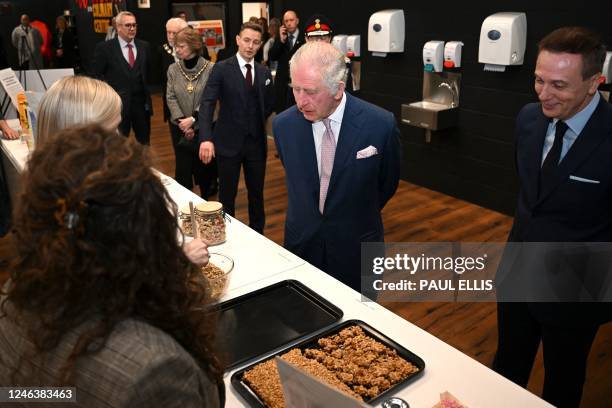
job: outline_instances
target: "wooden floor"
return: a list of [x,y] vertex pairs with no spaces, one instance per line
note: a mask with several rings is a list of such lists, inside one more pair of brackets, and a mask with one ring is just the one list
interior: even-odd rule
[[[385,239],[389,242],[421,242],[452,241],[475,242],[504,242],[512,222],[511,217],[402,181],[397,192],[384,209]],[[490,366],[495,351],[497,338],[495,303],[391,303],[384,306],[485,365]],[[611,407],[612,395],[612,324],[607,324],[600,329],[590,356],[582,407]],[[275,156],[274,144],[270,141],[265,188],[266,218],[265,236],[282,245],[284,223],[287,201],[283,170],[279,160]],[[160,114],[153,119],[151,143],[157,169],[169,175],[174,175],[174,158],[167,125],[163,123]],[[540,349],[528,388],[536,394],[541,394],[543,375],[542,358]],[[246,193],[243,180],[241,179],[236,206],[236,217],[246,223],[248,219]],[[8,259],[10,255],[10,240],[6,237],[0,240],[0,259]],[[161,113],[161,99],[155,96],[154,101],[156,112]],[[461,395],[461,390],[448,390],[456,393]],[[0,277],[3,270],[0,265]],[[444,391],[442,384],[440,391]]]

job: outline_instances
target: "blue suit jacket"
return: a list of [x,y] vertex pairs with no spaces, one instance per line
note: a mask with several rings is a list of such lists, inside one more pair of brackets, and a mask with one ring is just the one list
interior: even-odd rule
[[[540,103],[526,105],[518,115],[516,130],[516,162],[520,184],[520,192],[514,222],[508,240],[512,242],[612,242],[612,106],[602,98],[583,130],[559,165],[557,180],[538,196],[538,185],[544,141],[549,119],[543,115]],[[587,325],[609,320],[612,314],[609,304],[541,303],[530,303],[530,309],[541,322],[574,326]],[[582,274],[587,272],[587,265],[593,266],[593,253],[586,248],[579,254],[561,252],[561,258],[550,264],[549,274],[561,284],[561,280],[576,272]],[[507,261],[511,272],[505,276],[510,279],[523,273],[544,273],[535,270],[531,264],[522,264],[528,257],[517,258],[513,261]],[[572,263],[576,265],[569,275],[565,275],[561,267]],[[599,183],[579,181],[576,177],[600,182]]]
[[[246,111],[247,96],[244,77],[242,73],[236,56],[234,56],[215,64],[202,95],[199,112],[199,141],[213,141],[216,154],[229,157],[237,155],[241,150],[249,130],[249,126]],[[265,139],[266,135],[264,127],[267,118],[272,111],[274,100],[274,90],[271,73],[267,67],[255,62],[255,72],[254,85],[257,89],[258,100],[262,119],[261,137]],[[221,102],[219,116],[213,131],[213,116],[217,101]]]
[[[319,179],[312,125],[294,106],[278,115],[273,122],[274,134],[278,152],[285,169],[288,194],[288,206],[285,228],[285,247],[301,257],[357,290],[360,286],[360,242],[383,242],[384,235],[380,211],[395,192],[399,181],[400,167],[400,152],[399,133],[394,116],[389,112],[350,95],[346,94],[346,105],[336,149],[335,157],[323,215],[319,211]],[[370,146],[376,147],[378,154],[364,159],[356,159],[357,152]]]
[[[516,136],[516,162],[520,184],[520,194],[514,223],[509,241],[554,242],[612,242],[612,106],[602,98],[585,127],[560,164],[556,182],[538,196],[538,184],[544,140],[549,120],[543,114],[539,103],[529,104],[522,109],[517,119]],[[599,181],[599,183],[580,182],[570,178],[570,176]]]

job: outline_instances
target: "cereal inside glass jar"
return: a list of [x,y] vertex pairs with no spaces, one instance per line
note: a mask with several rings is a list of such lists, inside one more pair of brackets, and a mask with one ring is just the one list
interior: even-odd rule
[[189,207],[185,207],[180,210],[179,213],[180,228],[185,236],[193,237],[193,229]]
[[199,234],[200,238],[206,241],[210,245],[216,245],[225,242],[226,238],[226,232],[224,215],[222,203],[214,201],[208,201],[196,205],[195,210],[196,222],[198,225]]

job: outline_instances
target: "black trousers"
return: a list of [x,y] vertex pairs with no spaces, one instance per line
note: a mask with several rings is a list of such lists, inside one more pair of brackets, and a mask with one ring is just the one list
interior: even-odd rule
[[136,140],[142,144],[146,145],[150,145],[150,139],[151,117],[150,110],[147,110],[145,98],[143,97],[132,95],[130,103],[123,106],[122,113],[122,119],[119,125],[119,130],[124,136],[129,137],[130,131],[132,128],[135,134]]
[[256,231],[263,234],[265,223],[264,200],[263,194],[266,164],[266,139],[262,137],[255,138],[247,136],[242,150],[238,155],[231,157],[217,155],[219,179],[219,200],[223,204],[225,212],[232,216],[235,216],[235,203],[240,175],[241,165],[244,170],[245,182],[248,194],[249,226]]
[[203,198],[207,199],[217,191],[212,187],[216,184],[217,176],[217,165],[215,158],[209,164],[205,165],[199,158],[198,150],[199,146],[196,135],[192,144],[187,144],[180,142],[183,137],[183,133],[178,126],[168,121],[175,157],[175,180],[190,191],[193,187],[194,183],[200,187],[200,194]]
[[527,304],[523,303],[498,303],[498,347],[493,366],[494,370],[519,385],[526,388],[540,341],[542,342],[545,374],[542,398],[560,408],[579,407],[586,373],[587,358],[599,326],[595,324],[582,327],[566,327],[544,324],[535,319]]

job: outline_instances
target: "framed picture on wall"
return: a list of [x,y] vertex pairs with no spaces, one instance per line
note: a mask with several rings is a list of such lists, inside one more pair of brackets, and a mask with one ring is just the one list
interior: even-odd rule
[[172,7],[172,15],[177,16],[180,14],[184,14],[188,22],[192,21],[215,20],[222,20],[224,28],[228,26],[225,20],[225,15],[226,11],[224,2],[173,2]]
[[138,8],[150,8],[150,0],[138,0]]

